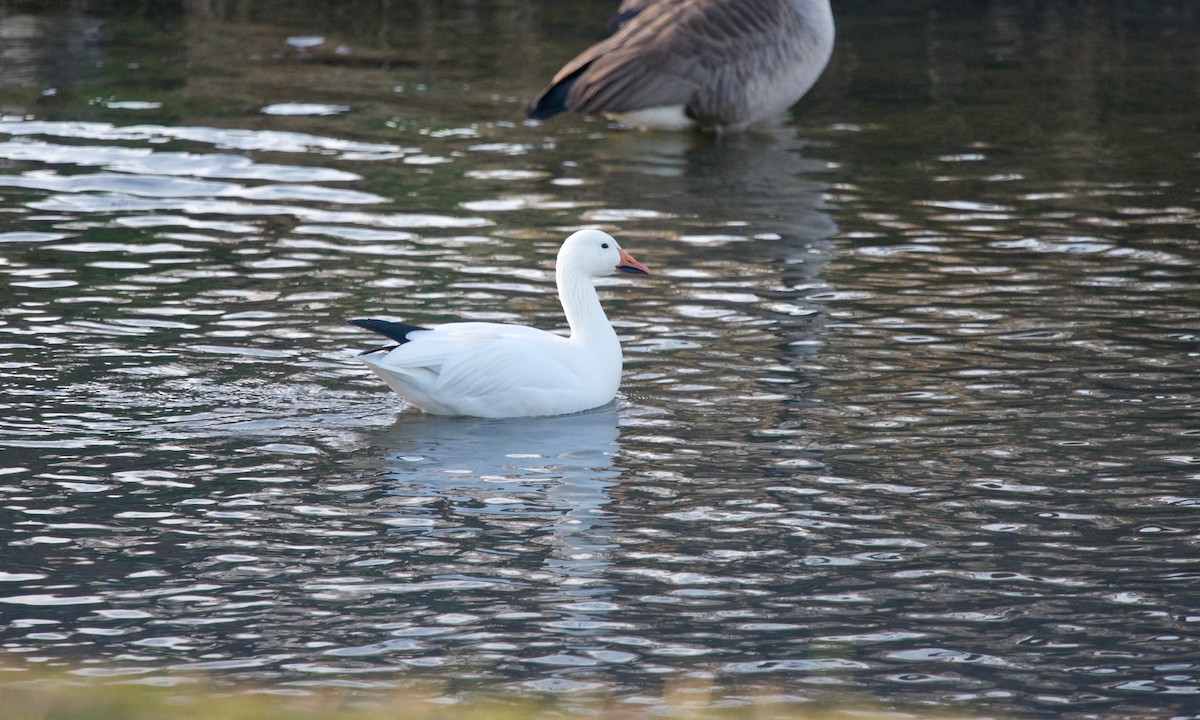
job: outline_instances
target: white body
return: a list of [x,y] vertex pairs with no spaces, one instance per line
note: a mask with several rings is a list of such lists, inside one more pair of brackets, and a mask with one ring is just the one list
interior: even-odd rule
[[614,399],[622,373],[622,355],[618,337],[606,318],[594,286],[594,277],[615,272],[646,272],[642,266],[622,251],[614,239],[601,231],[585,230],[568,237],[559,253],[556,268],[557,288],[572,335],[567,337],[525,326],[479,322],[454,323],[408,333],[407,341],[383,355],[362,355],[368,366],[396,392],[418,407],[430,413],[495,418],[566,414],[597,407]]

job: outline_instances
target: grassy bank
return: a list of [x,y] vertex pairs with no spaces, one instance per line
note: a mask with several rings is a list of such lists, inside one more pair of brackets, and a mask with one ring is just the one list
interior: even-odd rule
[[584,718],[599,720],[639,720],[651,718],[677,720],[892,720],[918,717],[902,713],[886,713],[865,708],[836,708],[757,701],[728,708],[726,700],[703,688],[684,688],[669,692],[650,706],[628,704],[609,697],[556,697],[493,696],[450,702],[432,688],[391,694],[328,690],[225,688],[200,682],[163,688],[138,684],[83,681],[67,677],[26,680],[19,675],[0,679],[0,718],[7,720],[557,720]]

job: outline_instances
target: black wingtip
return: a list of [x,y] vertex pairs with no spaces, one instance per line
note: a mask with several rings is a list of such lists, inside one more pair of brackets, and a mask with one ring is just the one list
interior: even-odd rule
[[374,319],[353,319],[348,323],[381,335],[400,344],[409,342],[408,334],[417,331],[422,331],[430,329],[428,328],[397,322]]
[[526,106],[525,111],[528,119],[543,120],[567,111],[566,98],[570,88],[570,83],[565,81],[548,87],[535,101]]
[[399,347],[399,345],[386,345],[374,348],[363,351],[356,354],[360,357],[382,352],[389,352]]
[[568,96],[575,83],[590,65],[590,63],[579,68],[567,76],[545,88],[536,100],[527,105],[526,110],[527,117],[531,119],[546,119],[571,109],[567,104]]

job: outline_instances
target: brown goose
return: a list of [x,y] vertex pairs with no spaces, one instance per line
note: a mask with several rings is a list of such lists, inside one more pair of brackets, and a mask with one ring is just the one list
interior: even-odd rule
[[526,111],[530,118],[544,119],[567,110],[606,115],[631,125],[649,128],[679,130],[697,126],[735,132],[786,110],[808,91],[823,71],[831,54],[835,31],[829,0],[624,0],[610,24],[615,34],[588,49],[564,66]]

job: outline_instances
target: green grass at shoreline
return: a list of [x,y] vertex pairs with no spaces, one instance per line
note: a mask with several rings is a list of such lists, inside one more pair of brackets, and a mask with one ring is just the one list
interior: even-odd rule
[[898,720],[936,717],[932,715],[882,711],[864,706],[837,708],[826,705],[772,702],[766,699],[727,706],[728,698],[700,685],[670,689],[652,706],[633,705],[605,695],[534,696],[496,693],[473,695],[463,700],[449,700],[433,686],[388,692],[327,689],[225,687],[199,680],[165,687],[126,682],[109,682],[63,677],[29,679],[15,673],[7,678],[0,677],[0,717],[4,720],[562,720],[584,718],[599,720],[636,720],[664,718],[668,720]]

